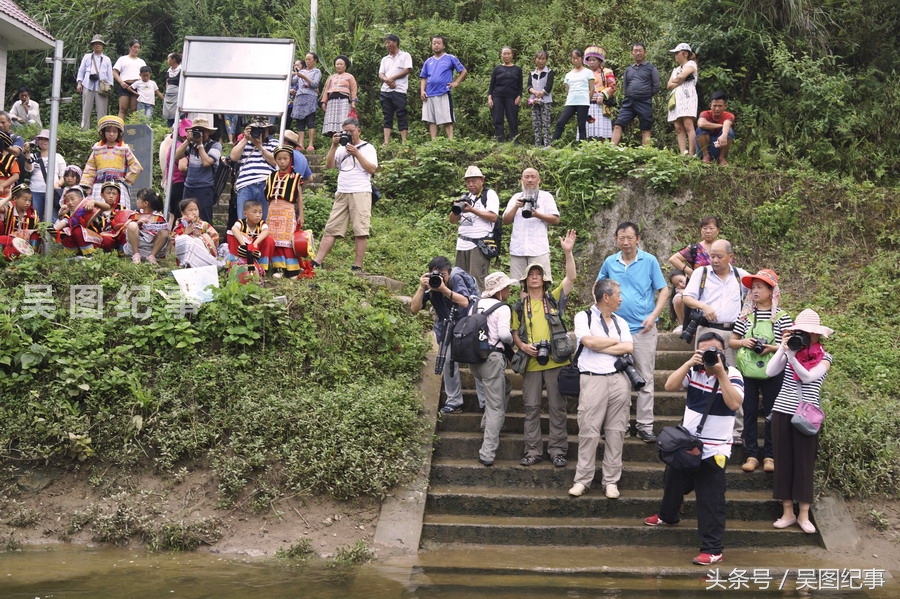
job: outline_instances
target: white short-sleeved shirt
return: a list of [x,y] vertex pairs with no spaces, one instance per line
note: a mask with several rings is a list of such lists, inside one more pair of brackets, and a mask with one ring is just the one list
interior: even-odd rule
[[[738,320],[742,306],[744,296],[749,291],[741,284],[741,278],[748,276],[747,272],[739,268],[735,269],[730,264],[728,274],[723,280],[718,276],[710,265],[695,269],[684,291],[684,295],[701,301],[709,305],[716,312],[717,322],[726,323],[732,323]],[[704,271],[707,273],[705,285],[701,296],[700,287]],[[734,269],[738,273],[738,277],[734,277]]]
[[579,71],[572,70],[565,75],[564,82],[568,87],[568,92],[566,102],[566,106],[573,106],[582,105],[586,106],[590,104],[590,98],[593,86],[594,76],[590,69],[584,68]]
[[[379,73],[391,78],[400,71],[412,68],[412,61],[410,53],[400,50],[395,57],[389,54],[382,58],[379,69]],[[409,75],[395,79],[396,88],[390,88],[386,82],[383,82],[380,91],[383,92],[396,92],[406,94],[408,90]]]
[[[578,312],[574,318],[574,327],[577,340],[580,344],[584,336],[594,336],[612,338],[617,338],[623,343],[634,342],[627,322],[622,318],[614,314],[612,316],[616,323],[607,325],[609,330],[607,334],[602,323],[602,314],[595,305],[590,308],[591,316],[589,325],[586,311]],[[615,371],[615,362],[620,356],[592,350],[588,347],[584,347],[579,357],[577,364],[579,371],[600,374],[607,374]]]
[[[339,169],[336,192],[341,193],[371,193],[372,189],[371,176],[359,163],[355,158],[346,151],[345,147],[338,147],[335,153],[335,166]],[[377,167],[378,161],[376,149],[373,145],[367,142],[362,142],[356,147],[365,159]]]
[[118,58],[116,62],[113,66],[113,70],[117,70],[122,81],[140,80],[140,68],[147,65],[143,59],[139,58],[132,59],[129,55],[125,55]]
[[[512,231],[510,239],[510,255],[517,256],[540,256],[550,252],[548,235],[549,227],[547,223],[540,219],[534,217],[525,219],[520,209],[515,215],[512,225]],[[560,216],[553,195],[545,191],[539,191],[534,209],[544,214]],[[514,195],[510,200],[505,210],[504,216],[513,210],[522,193],[521,192]]]
[[[458,237],[456,247],[456,251],[467,251],[475,248],[477,244],[460,238],[465,237],[473,239],[482,239],[492,234],[494,223],[481,218],[470,212],[463,212],[459,217]],[[486,208],[479,197],[474,196],[470,193],[466,194],[470,201],[474,201],[476,209],[485,210],[499,215],[499,198],[494,190],[488,189],[484,191],[486,198]]]

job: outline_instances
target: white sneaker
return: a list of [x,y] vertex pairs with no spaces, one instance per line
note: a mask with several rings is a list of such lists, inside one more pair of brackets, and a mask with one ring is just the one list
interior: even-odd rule
[[605,488],[605,494],[607,498],[612,499],[616,499],[620,497],[620,493],[618,489],[616,484],[607,484]]
[[569,489],[568,494],[574,497],[578,497],[584,494],[588,489],[581,483],[576,483]]

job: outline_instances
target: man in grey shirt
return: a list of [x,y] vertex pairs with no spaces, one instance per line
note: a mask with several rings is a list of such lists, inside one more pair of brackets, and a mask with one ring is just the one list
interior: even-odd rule
[[626,69],[623,78],[623,88],[625,97],[615,121],[611,141],[614,146],[620,142],[622,136],[623,128],[633,121],[636,116],[639,120],[642,137],[642,144],[646,146],[650,143],[653,122],[652,107],[652,96],[660,90],[660,78],[657,68],[650,63],[645,62],[646,52],[644,45],[639,42],[633,45],[632,52],[634,63]]

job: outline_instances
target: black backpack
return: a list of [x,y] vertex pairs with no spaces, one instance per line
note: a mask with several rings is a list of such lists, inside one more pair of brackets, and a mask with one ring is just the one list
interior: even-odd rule
[[478,301],[475,301],[469,313],[459,319],[456,323],[450,340],[451,356],[454,361],[465,364],[477,364],[484,363],[493,350],[488,343],[488,331],[487,316],[500,307],[507,305],[502,302],[498,302],[493,306],[482,312],[478,311]]

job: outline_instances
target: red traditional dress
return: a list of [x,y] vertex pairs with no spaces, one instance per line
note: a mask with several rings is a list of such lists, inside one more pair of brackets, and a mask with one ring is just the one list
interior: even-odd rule
[[297,228],[297,204],[302,205],[301,176],[293,171],[272,173],[267,177],[265,193],[269,204],[267,218],[270,234],[275,246],[272,254],[271,267],[284,270],[288,276],[297,276],[301,269],[298,259],[293,250],[293,239],[294,233]]

